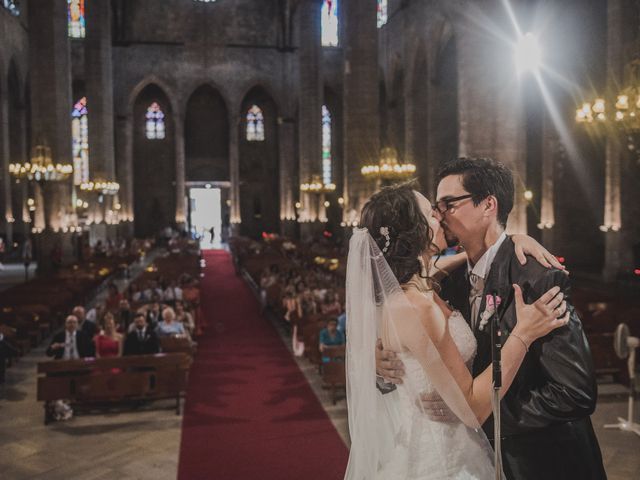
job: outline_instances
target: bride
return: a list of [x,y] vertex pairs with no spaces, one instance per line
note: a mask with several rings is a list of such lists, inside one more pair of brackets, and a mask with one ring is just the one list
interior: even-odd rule
[[[426,267],[435,253],[446,247],[444,235],[427,199],[407,184],[386,188],[372,197],[363,208],[360,224],[350,241],[347,269],[347,394],[351,450],[345,478],[350,480],[437,479],[481,480],[494,478],[493,451],[480,426],[491,414],[492,391],[490,367],[474,379],[470,372],[476,350],[476,339],[460,312],[451,312],[434,290],[435,283]],[[531,305],[524,304],[520,287],[514,286],[517,309],[517,324],[502,347],[502,395],[506,393],[526,353],[526,345],[522,339],[536,339],[567,323],[566,305],[557,287],[552,288]],[[376,389],[375,352],[377,338],[382,338],[384,349],[394,351],[405,366],[404,382],[393,391],[383,395]],[[440,396],[454,420],[447,423],[432,421],[424,411],[419,398],[423,394]],[[516,243],[526,241],[529,237],[518,237]],[[467,261],[456,257],[453,262]]]

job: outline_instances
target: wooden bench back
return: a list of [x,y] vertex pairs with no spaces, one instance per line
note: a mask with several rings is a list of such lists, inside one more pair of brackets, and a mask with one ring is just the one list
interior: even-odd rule
[[38,377],[37,399],[41,401],[50,401],[61,399],[76,401],[124,400],[131,399],[154,399],[175,397],[186,390],[187,377],[191,359],[187,354],[180,353],[132,356],[96,359],[58,360],[38,363]]

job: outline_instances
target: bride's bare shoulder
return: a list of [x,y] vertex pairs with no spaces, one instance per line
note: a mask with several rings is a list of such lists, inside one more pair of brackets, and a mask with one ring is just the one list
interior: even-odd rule
[[414,308],[423,316],[428,316],[435,315],[439,309],[437,304],[431,293],[426,294],[414,289],[410,289],[405,292],[407,298]]

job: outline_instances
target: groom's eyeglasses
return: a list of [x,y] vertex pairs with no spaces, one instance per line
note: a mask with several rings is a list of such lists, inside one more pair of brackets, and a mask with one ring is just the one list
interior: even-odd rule
[[432,207],[442,215],[449,210],[454,207],[454,203],[465,199],[470,198],[474,195],[470,194],[466,194],[461,196],[442,199],[433,203],[434,207]]

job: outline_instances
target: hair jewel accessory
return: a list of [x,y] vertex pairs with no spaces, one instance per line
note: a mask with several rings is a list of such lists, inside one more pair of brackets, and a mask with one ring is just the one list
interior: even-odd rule
[[383,253],[386,253],[390,244],[390,238],[389,231],[388,227],[384,226],[380,227],[380,234],[384,236],[386,240],[385,244],[382,250]]

